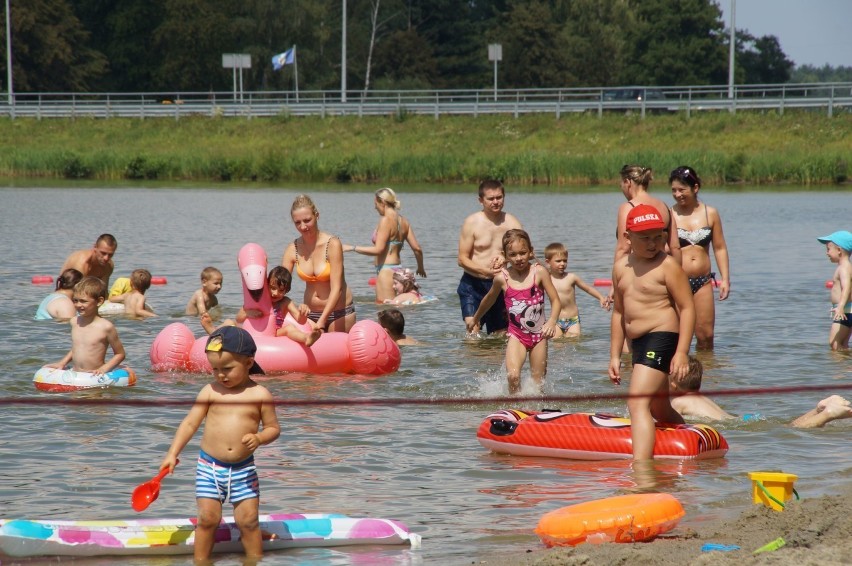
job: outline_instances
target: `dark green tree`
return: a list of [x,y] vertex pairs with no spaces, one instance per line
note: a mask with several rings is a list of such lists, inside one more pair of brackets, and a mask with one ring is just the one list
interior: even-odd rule
[[575,81],[570,86],[604,86],[615,85],[623,73],[630,48],[623,31],[632,28],[634,17],[627,0],[575,0],[560,7],[559,11],[565,15],[556,19],[564,21],[559,40],[559,46],[564,52],[568,68]]
[[539,0],[523,1],[517,0],[511,3],[500,31],[500,37],[503,47],[503,80],[500,87],[523,88],[562,87],[577,83],[576,78],[568,71],[568,59],[560,38],[560,27],[554,20],[551,8],[548,3]]
[[821,67],[817,67],[810,65],[803,65],[795,67],[792,71],[790,82],[797,83],[838,82],[852,82],[852,66],[845,66],[833,67],[827,64]]
[[163,61],[154,75],[154,89],[164,91],[187,91],[230,90],[232,86],[232,72],[222,68],[222,54],[239,52],[234,40],[235,31],[234,27],[235,3],[225,0],[165,0],[165,11],[162,21],[154,33],[154,47]]
[[392,32],[379,46],[376,53],[375,71],[376,83],[376,89],[409,88],[429,88],[438,81],[438,66],[431,45],[413,28]]
[[781,48],[777,38],[771,35],[761,37],[756,39],[747,32],[738,32],[738,42],[738,48],[741,43],[739,39],[741,37],[744,48],[736,54],[736,61],[735,70],[738,66],[742,71],[742,75],[737,73],[738,82],[745,84],[776,84],[788,82],[794,65],[786,56]]
[[719,6],[711,0],[631,0],[630,4],[635,15],[635,23],[623,31],[629,47],[620,79],[621,84],[660,85],[688,85],[723,84],[727,83],[728,55],[727,40]]
[[[90,46],[90,36],[72,10],[68,0],[29,0],[25,2],[12,2],[10,13],[13,61],[13,86],[15,92],[88,92],[107,71],[107,60],[104,55]],[[6,42],[5,26],[1,26],[0,37],[4,46]],[[6,76],[6,58],[0,65],[1,73]]]
[[103,53],[109,61],[109,70],[98,82],[96,86],[101,90],[130,92],[147,91],[152,89],[155,74],[162,61],[157,50],[153,48],[154,31],[159,24],[164,13],[164,0],[75,0],[74,10],[87,30],[92,32],[91,44],[93,48]]
[[431,47],[437,69],[437,75],[433,88],[477,88],[489,85],[491,78],[491,68],[487,56],[487,46],[490,38],[499,42],[499,37],[493,37],[487,33],[496,27],[498,13],[491,7],[498,2],[446,0],[410,0],[412,19],[412,25]]

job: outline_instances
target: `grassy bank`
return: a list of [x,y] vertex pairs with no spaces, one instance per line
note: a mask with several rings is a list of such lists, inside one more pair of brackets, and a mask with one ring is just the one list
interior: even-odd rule
[[749,113],[708,113],[691,116],[669,115],[641,117],[618,114],[598,115],[531,116],[429,117],[405,115],[363,118],[358,117],[242,119],[227,118],[149,119],[1,120],[0,130],[0,176],[15,177],[245,181],[412,183],[470,183],[486,177],[499,178],[510,184],[596,184],[614,181],[623,163],[640,163],[656,169],[658,179],[682,163],[695,167],[706,182],[714,185],[736,183],[760,184],[787,183],[802,185],[848,183],[852,158],[852,112],[829,118],[820,113],[788,111],[785,115]]

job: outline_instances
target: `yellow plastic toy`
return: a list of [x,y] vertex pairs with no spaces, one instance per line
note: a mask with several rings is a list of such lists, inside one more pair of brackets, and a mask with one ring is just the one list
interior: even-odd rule
[[777,511],[783,511],[786,502],[795,494],[797,500],[800,497],[794,488],[794,483],[797,478],[797,475],[780,472],[749,472],[749,477],[752,482],[752,488],[753,500],[755,504],[763,504]]

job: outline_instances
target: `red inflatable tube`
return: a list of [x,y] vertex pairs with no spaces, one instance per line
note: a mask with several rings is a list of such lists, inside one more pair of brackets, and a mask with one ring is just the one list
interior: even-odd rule
[[167,278],[165,277],[152,277],[151,280],[151,284],[154,285],[163,285],[167,284]]
[[829,289],[833,288],[833,282],[832,280],[828,280],[825,282],[825,286],[828,290]]
[[39,284],[37,285],[45,284],[49,284],[54,282],[54,278],[49,275],[36,275],[32,277],[32,284]]
[[376,284],[376,277],[370,277],[368,280],[368,285],[371,286],[375,286]]

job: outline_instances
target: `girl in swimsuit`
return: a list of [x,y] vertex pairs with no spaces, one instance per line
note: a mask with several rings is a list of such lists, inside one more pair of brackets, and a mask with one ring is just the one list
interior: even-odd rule
[[676,204],[671,208],[673,227],[676,228],[681,264],[688,277],[692,289],[696,313],[695,335],[697,350],[712,350],[714,345],[715,307],[712,286],[708,284],[714,279],[715,274],[711,272],[710,246],[712,245],[716,263],[721,279],[719,283],[719,300],[724,300],[728,297],[730,289],[729,260],[720,217],[717,210],[698,201],[698,193],[701,187],[701,181],[694,168],[682,166],[672,170],[669,178],[672,194]]
[[379,223],[373,235],[373,245],[369,246],[344,245],[344,251],[354,251],[359,254],[374,256],[377,274],[375,289],[377,303],[383,303],[394,299],[393,282],[393,270],[401,268],[400,253],[405,242],[408,242],[415,256],[417,264],[416,273],[422,277],[426,277],[421,247],[408,220],[398,213],[402,205],[391,188],[383,188],[376,191],[374,202],[375,209],[380,217]]
[[68,268],[56,279],[55,292],[47,296],[42,302],[38,308],[35,316],[35,320],[48,320],[52,319],[63,320],[68,320],[76,316],[77,312],[72,300],[73,291],[74,287],[83,277],[82,273],[76,269],[72,268]]
[[[501,270],[502,276],[495,277],[491,289],[483,298],[467,329],[471,333],[479,332],[479,321],[493,304],[500,292],[505,291],[504,297],[506,308],[509,314],[508,339],[505,361],[510,395],[520,391],[520,372],[529,352],[531,375],[539,390],[543,390],[543,381],[546,374],[548,346],[547,339],[552,337],[561,308],[560,299],[547,270],[538,265],[532,266],[529,261],[533,256],[533,249],[528,233],[519,229],[510,229],[503,235],[502,244],[505,257],[510,267]],[[545,320],[545,291],[551,303],[551,316]]]
[[412,271],[408,269],[401,268],[393,270],[393,290],[395,294],[394,299],[385,301],[386,304],[394,304],[405,305],[416,304],[422,301],[422,296],[419,291],[419,286]]
[[313,322],[315,327],[327,331],[349,332],[356,320],[351,291],[345,282],[342,245],[338,237],[321,231],[318,226],[319,212],[311,199],[306,195],[298,195],[291,206],[291,215],[294,225],[300,236],[286,248],[281,263],[285,268],[297,274],[305,283],[304,302],[311,309],[308,318]]

